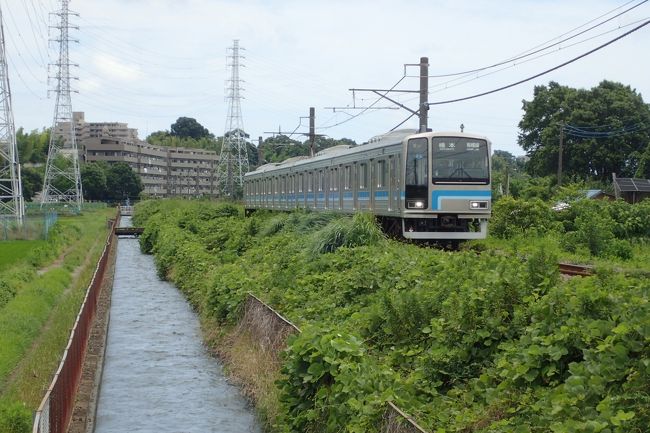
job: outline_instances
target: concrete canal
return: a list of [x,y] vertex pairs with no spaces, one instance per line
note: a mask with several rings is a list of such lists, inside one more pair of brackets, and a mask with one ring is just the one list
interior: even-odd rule
[[[152,432],[214,432],[225,433],[262,432],[251,409],[239,394],[237,388],[228,384],[217,361],[208,354],[202,344],[198,319],[182,295],[174,286],[159,279],[156,274],[153,258],[140,252],[137,239],[123,238],[118,240],[117,255],[104,369],[99,395],[95,428],[95,433]],[[123,218],[123,225],[130,225],[130,218]]]

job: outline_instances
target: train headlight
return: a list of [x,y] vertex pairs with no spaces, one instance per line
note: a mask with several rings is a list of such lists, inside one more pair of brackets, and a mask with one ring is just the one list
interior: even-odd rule
[[409,200],[407,203],[407,208],[412,209],[423,209],[425,206],[425,202],[422,200]]
[[488,207],[488,202],[486,201],[470,201],[469,204],[470,209],[474,210],[487,209]]

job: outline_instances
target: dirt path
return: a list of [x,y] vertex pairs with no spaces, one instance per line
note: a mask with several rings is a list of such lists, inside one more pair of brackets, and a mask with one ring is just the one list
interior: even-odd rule
[[51,270],[61,267],[66,256],[74,247],[76,243],[71,245],[67,248],[50,264],[38,270],[36,275],[41,276]]
[[[26,365],[31,358],[33,354],[42,343],[48,330],[51,329],[54,319],[53,310],[49,317],[41,329],[38,337],[34,340],[29,348],[24,354],[19,362],[5,381],[5,386],[8,387],[15,382],[20,373],[24,370]],[[83,262],[75,268],[71,275],[71,281],[67,288],[61,293],[60,298],[67,296],[78,282],[81,273],[90,263],[92,256],[88,254]],[[51,270],[62,266],[66,255],[76,246],[73,244],[64,251],[56,260],[46,267],[36,271],[39,276]],[[103,242],[102,238],[97,238],[94,243],[91,250],[95,248],[99,242]]]

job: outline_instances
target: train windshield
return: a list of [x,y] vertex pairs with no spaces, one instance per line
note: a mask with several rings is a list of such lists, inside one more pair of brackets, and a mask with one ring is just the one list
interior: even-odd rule
[[452,182],[485,183],[489,183],[488,150],[487,142],[485,140],[464,138],[460,137],[434,137],[432,141],[432,182],[437,183]]
[[426,138],[416,138],[408,141],[406,164],[406,184],[411,185],[426,186],[428,177],[427,173],[428,165],[428,143]]

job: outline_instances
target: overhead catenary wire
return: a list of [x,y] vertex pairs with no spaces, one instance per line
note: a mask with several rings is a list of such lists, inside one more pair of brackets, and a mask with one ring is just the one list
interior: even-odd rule
[[[559,52],[566,49],[577,46],[595,39],[602,37],[606,35],[648,20],[648,16],[642,19],[622,25],[614,29],[612,29],[559,48],[555,51],[547,52],[520,62],[505,66],[496,70],[468,78],[466,76],[462,76],[443,82],[435,84],[430,86],[429,95],[439,93],[488,76],[496,74],[505,70],[514,68],[533,61]],[[409,98],[404,98],[401,102],[407,102],[419,98],[417,97],[413,97]],[[448,85],[451,83],[457,83],[452,85]]]
[[372,108],[389,93],[397,87],[406,77],[404,74],[393,86],[382,95],[375,100],[375,101],[358,113],[342,121],[332,125],[316,127],[316,129],[329,129],[341,125],[350,121],[362,115]]
[[529,77],[507,85],[491,90],[477,94],[465,97],[428,103],[428,106],[448,104],[477,98],[502,91],[524,83],[559,69],[598,51],[650,24],[650,20],[649,20],[636,27],[603,44],[569,60],[561,64],[541,72]]
[[[579,36],[607,23],[625,14],[647,2],[649,0],[643,0],[635,5],[605,20],[575,34],[555,42],[549,45],[545,45],[556,39],[552,39],[539,45],[512,57],[487,66],[459,72],[433,75],[427,76],[430,78],[443,78],[471,74],[504,65],[508,63],[522,59],[547,50]],[[615,9],[561,35],[558,37],[563,37],[607,15],[633,2],[631,1]]]

